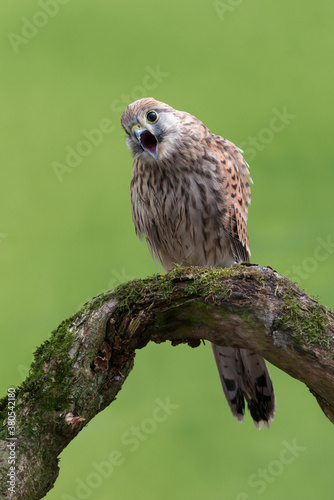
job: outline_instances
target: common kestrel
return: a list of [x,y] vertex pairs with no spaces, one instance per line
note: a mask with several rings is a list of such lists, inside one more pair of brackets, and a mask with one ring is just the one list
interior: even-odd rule
[[[167,272],[171,270],[174,263],[199,266],[217,266],[226,267],[238,262],[249,262],[250,254],[247,230],[248,205],[251,199],[250,185],[251,179],[247,164],[238,148],[228,140],[212,133],[200,120],[188,113],[176,110],[164,103],[151,98],[144,98],[131,103],[122,114],[121,123],[127,135],[127,145],[134,157],[131,190],[132,214],[137,236],[145,236],[153,259],[159,259]],[[275,414],[275,397],[273,387],[265,360],[256,354],[246,350],[212,345],[213,352],[226,398],[233,414],[239,421],[243,421],[246,400],[252,417],[257,428],[262,428],[262,421],[268,427]]]

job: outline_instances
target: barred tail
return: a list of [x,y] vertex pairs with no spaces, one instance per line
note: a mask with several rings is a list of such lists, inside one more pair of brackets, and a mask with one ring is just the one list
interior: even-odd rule
[[262,426],[262,421],[269,429],[270,423],[274,418],[275,410],[275,396],[273,386],[265,360],[260,356],[247,350],[220,346],[211,344],[218,370],[224,393],[233,415],[242,423],[245,410],[245,399],[247,402],[248,408],[254,421],[255,426],[260,430]]

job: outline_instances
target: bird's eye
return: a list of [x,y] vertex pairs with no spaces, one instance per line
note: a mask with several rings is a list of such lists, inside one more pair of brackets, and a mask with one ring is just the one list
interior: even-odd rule
[[146,114],[146,118],[148,122],[153,123],[155,123],[158,119],[158,115],[155,111],[151,110]]

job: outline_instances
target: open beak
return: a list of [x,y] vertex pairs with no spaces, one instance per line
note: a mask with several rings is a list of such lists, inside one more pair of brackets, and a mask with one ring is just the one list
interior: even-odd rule
[[158,142],[155,136],[150,132],[139,124],[137,124],[132,127],[132,132],[133,134],[141,145],[143,149],[151,155],[154,159],[158,159]]

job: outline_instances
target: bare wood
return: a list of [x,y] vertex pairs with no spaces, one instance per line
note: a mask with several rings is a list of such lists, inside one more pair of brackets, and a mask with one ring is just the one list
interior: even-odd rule
[[[136,280],[95,298],[74,316],[64,321],[52,335],[37,351],[28,378],[16,392],[16,490],[12,498],[36,500],[43,497],[53,486],[59,473],[58,457],[61,452],[89,421],[113,401],[133,366],[136,349],[144,347],[150,340],[158,343],[170,340],[175,345],[186,342],[192,347],[200,345],[202,338],[223,345],[246,348],[259,354],[276,366],[307,385],[328,418],[334,423],[334,314],[270,268],[246,265],[241,265],[226,269],[186,268],[178,267],[166,276],[159,279]],[[7,479],[8,466],[7,397],[0,404],[2,426],[0,438],[1,473],[0,498],[9,498]]]

